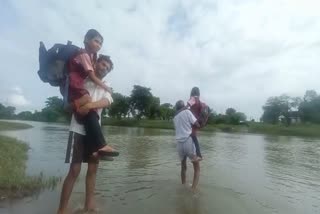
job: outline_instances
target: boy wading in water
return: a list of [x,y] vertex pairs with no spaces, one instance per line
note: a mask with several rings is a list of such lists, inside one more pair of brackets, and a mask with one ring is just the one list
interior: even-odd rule
[[199,159],[196,154],[196,149],[191,136],[192,132],[192,126],[200,127],[199,123],[190,110],[186,109],[183,101],[181,100],[176,103],[175,107],[177,112],[173,120],[175,129],[175,136],[177,143],[177,149],[178,153],[181,163],[181,180],[182,184],[186,184],[187,156],[192,162],[194,170],[194,174],[192,186],[192,191],[195,192],[199,180],[200,174],[200,166]]
[[[98,158],[92,155],[92,150],[96,148],[89,148],[89,143],[94,135],[90,133],[86,133],[85,127],[77,121],[73,114],[70,126],[69,139],[67,149],[66,158],[65,162],[70,164],[69,172],[64,181],[61,193],[59,208],[57,213],[60,214],[72,213],[67,211],[68,202],[70,198],[73,188],[81,170],[82,163],[88,163],[88,166],[86,178],[86,189],[84,211],[93,211],[97,208],[95,206],[94,195],[96,176],[99,162]],[[93,109],[96,109],[97,114],[100,116],[103,108],[108,107],[113,101],[110,93],[106,91],[96,84],[89,78],[84,81],[84,86],[92,98],[93,101],[83,106],[79,109],[79,114],[86,114]],[[95,68],[95,73],[98,78],[102,79],[111,71],[113,66],[112,62],[108,56],[101,55],[97,61]],[[100,130],[100,122],[99,126],[95,129]]]

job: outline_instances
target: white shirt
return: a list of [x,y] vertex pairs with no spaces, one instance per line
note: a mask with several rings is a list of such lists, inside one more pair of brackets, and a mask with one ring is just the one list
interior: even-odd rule
[[[95,102],[105,98],[108,100],[110,104],[114,101],[113,100],[110,93],[105,90],[99,86],[97,85],[88,78],[85,80],[84,87],[89,93],[92,99],[92,102]],[[78,123],[75,118],[73,114],[72,117],[69,130],[76,133],[83,135],[86,135],[85,130],[83,125]],[[98,109],[97,112],[101,119],[101,117],[102,109]],[[99,118],[99,122],[101,125],[101,121]],[[106,83],[105,80],[104,83]]]
[[192,126],[197,120],[194,116],[191,111],[187,109],[182,111],[175,116],[173,120],[174,122],[175,131],[176,135],[176,140],[179,142],[184,142],[188,139],[192,132]]

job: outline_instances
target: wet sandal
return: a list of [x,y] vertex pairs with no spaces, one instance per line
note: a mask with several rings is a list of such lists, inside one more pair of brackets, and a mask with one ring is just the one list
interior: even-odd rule
[[99,155],[103,156],[107,156],[114,157],[119,156],[119,152],[115,151],[103,151],[99,150],[98,153]]

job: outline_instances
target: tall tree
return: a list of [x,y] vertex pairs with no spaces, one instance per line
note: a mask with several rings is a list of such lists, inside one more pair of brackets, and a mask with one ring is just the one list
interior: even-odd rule
[[308,90],[305,92],[304,99],[303,97],[304,102],[310,102],[314,100],[318,97],[317,92],[314,90]]
[[51,122],[55,122],[61,119],[66,120],[64,119],[69,118],[69,116],[67,112],[63,109],[63,100],[60,98],[56,96],[52,97],[47,98],[46,103],[45,101],[46,105],[45,108],[42,109],[40,118],[42,118],[46,121]]
[[150,119],[154,119],[158,117],[160,117],[160,98],[152,96],[152,99],[148,107],[147,112],[147,117]]
[[292,97],[285,95],[280,95],[282,96],[271,97],[267,100],[266,104],[263,107],[264,112],[262,118],[263,121],[268,123],[272,123],[274,124],[279,122],[279,117],[283,115],[285,123],[288,125],[290,124],[290,118],[292,114],[292,112],[297,110],[301,102],[301,98],[297,97]]
[[3,119],[10,119],[14,118],[15,114],[15,109],[16,111],[15,107],[11,106],[4,106],[4,105],[0,103],[0,118]]
[[160,107],[160,118],[163,120],[169,120],[173,118],[174,114],[174,112],[173,105],[172,105],[169,103],[163,103],[165,104],[161,104]]
[[301,118],[303,122],[320,123],[320,98],[314,90],[307,90],[304,96],[303,102],[299,105],[299,111]]
[[241,121],[246,121],[247,120],[247,116],[242,112],[236,112],[235,114],[237,119],[238,119],[239,123]]
[[54,97],[48,97],[46,101],[45,100],[46,105],[46,109],[47,108],[57,111],[62,112],[63,110],[63,99],[60,98],[56,96],[52,96]]
[[133,114],[137,114],[136,115],[139,120],[142,116],[147,116],[147,114],[153,100],[153,96],[151,92],[151,89],[149,88],[138,85],[134,85],[134,87],[131,93],[130,100],[130,104],[132,108]]
[[111,105],[108,111],[109,116],[112,117],[116,117],[119,119],[123,117],[127,117],[128,114],[130,109],[130,101],[129,97],[127,97],[119,93],[115,93],[113,94],[113,98],[114,102]]
[[231,116],[236,113],[236,110],[233,108],[228,108],[226,111],[226,115]]
[[34,120],[32,112],[28,111],[23,111],[19,113],[16,115],[17,120],[18,119],[23,120]]

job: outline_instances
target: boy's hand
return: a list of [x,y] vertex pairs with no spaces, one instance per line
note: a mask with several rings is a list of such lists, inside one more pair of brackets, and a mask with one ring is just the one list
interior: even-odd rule
[[91,109],[91,105],[92,104],[88,103],[87,104],[82,106],[78,109],[77,113],[79,113],[79,114],[84,116],[84,115],[88,114],[88,113]]
[[196,128],[201,128],[201,126],[199,122],[200,121],[197,121],[192,125]]
[[104,90],[105,90],[111,94],[112,94],[112,92],[111,88],[106,85],[104,85]]

